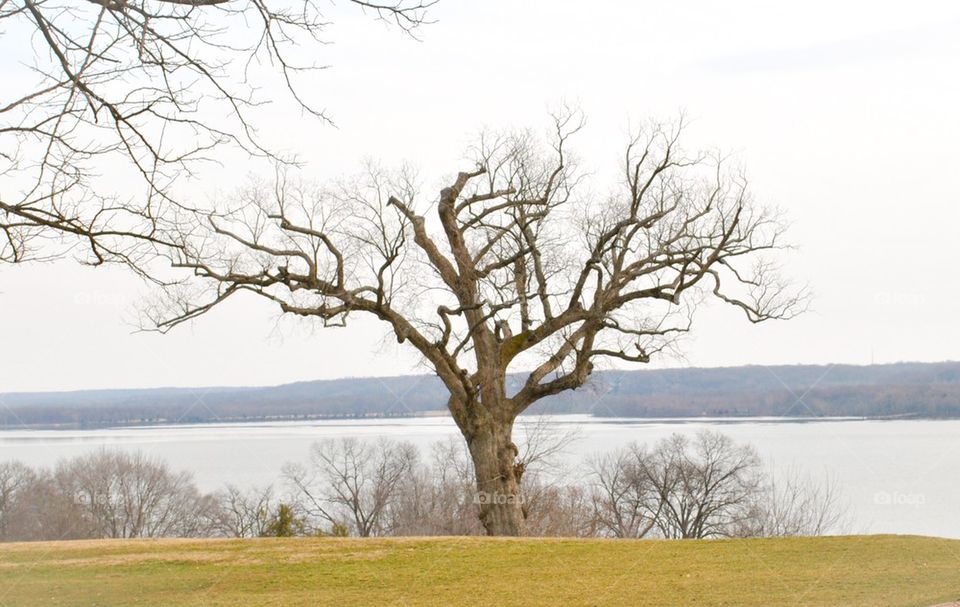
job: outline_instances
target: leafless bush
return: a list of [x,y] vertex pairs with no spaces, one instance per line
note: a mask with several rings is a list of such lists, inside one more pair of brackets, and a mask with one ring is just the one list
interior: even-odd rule
[[472,463],[463,442],[451,438],[445,441],[435,443],[431,450],[430,458],[413,469],[409,478],[403,485],[398,497],[398,507],[391,510],[392,517],[391,527],[396,535],[419,536],[446,535],[477,535],[483,533],[483,529],[476,514],[477,507],[473,500],[476,491]]
[[580,429],[575,426],[563,428],[552,422],[549,415],[539,415],[534,417],[522,417],[516,424],[518,435],[518,460],[523,466],[525,476],[536,475],[561,476],[564,471],[563,455],[568,452],[572,444],[580,439]]
[[567,482],[571,472],[564,457],[573,443],[580,439],[579,427],[563,428],[551,422],[549,416],[541,415],[534,417],[522,418],[517,423],[519,449],[518,466],[522,466],[521,485],[526,534],[536,536],[575,536],[594,535],[594,525],[590,511],[588,493],[577,484]]
[[532,536],[585,537],[595,537],[599,535],[599,527],[592,510],[590,493],[586,488],[576,484],[546,483],[530,492],[529,483],[524,491],[529,491],[531,496],[525,501],[524,508],[526,515],[526,534]]
[[754,505],[737,535],[759,537],[814,536],[843,533],[848,529],[848,507],[843,499],[841,489],[835,480],[828,477],[821,482],[793,468],[778,475],[771,474],[762,489],[757,494]]
[[164,463],[150,459],[140,453],[101,450],[94,453],[63,461],[52,471],[31,469],[19,463],[0,463],[0,539],[8,541],[52,540],[91,538],[130,538],[176,536],[182,537],[205,536],[215,533],[218,508],[216,500],[199,492],[187,472],[173,473]]

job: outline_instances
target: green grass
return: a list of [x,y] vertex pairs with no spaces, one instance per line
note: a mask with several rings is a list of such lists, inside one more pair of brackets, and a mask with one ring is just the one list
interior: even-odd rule
[[694,541],[641,541],[467,538],[191,540],[94,541],[0,545],[0,605],[162,605],[166,606],[317,605],[471,605],[479,607],[519,605],[770,606],[923,606],[960,599],[960,541],[904,536],[852,536],[848,537]]

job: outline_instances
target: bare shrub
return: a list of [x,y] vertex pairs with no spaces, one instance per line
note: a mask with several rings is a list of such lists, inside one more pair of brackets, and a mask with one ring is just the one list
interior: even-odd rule
[[771,474],[757,495],[749,516],[745,520],[737,535],[760,537],[815,536],[843,533],[848,529],[848,506],[843,499],[841,489],[836,480],[828,477],[820,481],[795,469],[789,469],[780,474]]
[[430,459],[414,468],[398,496],[398,507],[390,511],[393,517],[391,526],[395,534],[413,536],[454,535],[478,535],[484,531],[477,517],[477,507],[474,503],[475,489],[472,464],[464,444],[451,438],[432,445]]
[[588,537],[596,537],[600,532],[592,509],[590,492],[579,484],[570,484],[548,483],[531,492],[533,497],[525,501],[524,508],[527,513],[526,524],[526,534],[530,536]]

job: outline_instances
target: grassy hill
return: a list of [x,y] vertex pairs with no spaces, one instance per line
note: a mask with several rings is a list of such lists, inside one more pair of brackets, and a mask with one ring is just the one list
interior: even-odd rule
[[94,541],[0,545],[0,605],[164,605],[168,606],[325,605],[633,605],[675,607],[689,605],[734,606],[926,606],[960,598],[960,541],[904,536],[852,536],[848,537],[694,541],[637,541],[475,538],[191,540]]

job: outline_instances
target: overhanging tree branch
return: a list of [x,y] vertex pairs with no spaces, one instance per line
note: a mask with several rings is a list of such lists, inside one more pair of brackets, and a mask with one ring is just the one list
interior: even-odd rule
[[[293,159],[265,142],[258,112],[264,104],[285,101],[324,123],[331,117],[303,93],[301,76],[326,66],[302,60],[323,44],[328,6],[309,0],[303,2],[251,0],[12,0],[0,3],[0,51],[15,58],[23,48],[34,48],[32,61],[9,76],[14,85],[0,91],[0,262],[17,262],[75,251],[86,263],[127,262],[136,256],[130,236],[152,236],[154,218],[164,216],[168,207],[186,205],[183,191],[175,183],[195,176],[201,167],[236,153],[277,163],[294,164]],[[347,2],[413,35],[426,22],[431,1]],[[273,97],[266,97],[258,90],[272,77],[280,78]]]

